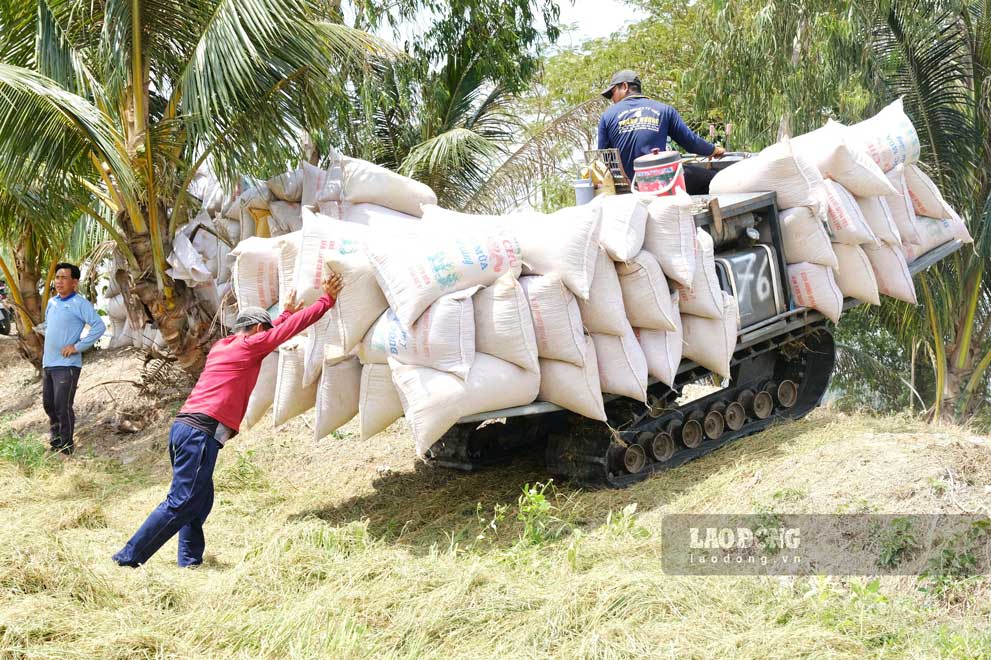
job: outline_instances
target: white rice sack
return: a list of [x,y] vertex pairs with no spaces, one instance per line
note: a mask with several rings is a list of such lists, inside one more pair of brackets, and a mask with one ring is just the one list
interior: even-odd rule
[[696,228],[692,211],[692,198],[686,193],[678,189],[675,195],[658,197],[652,201],[648,208],[648,218],[645,232],[644,249],[656,257],[666,276],[674,281],[687,286],[691,285],[696,267]]
[[352,357],[337,362],[331,361],[324,364],[316,395],[315,439],[319,441],[345,424],[358,414],[362,367],[358,359]]
[[916,215],[934,218],[951,218],[953,214],[952,208],[947,204],[935,183],[915,164],[907,164],[904,171],[906,187]]
[[301,338],[297,337],[278,347],[279,359],[273,410],[273,421],[276,427],[312,408],[316,403],[317,381],[308,386],[303,386],[304,356],[304,346]]
[[235,259],[232,275],[232,284],[239,307],[257,306],[266,309],[279,301],[279,264],[281,256],[281,246],[280,239],[267,239],[252,237],[239,243],[231,253]]
[[333,306],[323,317],[307,330],[307,346],[304,384],[314,383],[319,376],[325,358],[338,359],[348,355],[358,345],[369,329],[387,308],[388,304],[378,285],[373,269],[363,254],[335,254],[331,252],[327,254],[324,271],[333,271],[342,275],[343,287]]
[[904,112],[902,99],[898,99],[886,107],[873,117],[849,127],[849,138],[851,142],[862,147],[885,173],[900,164],[907,164],[917,162],[920,154],[920,143],[915,127]]
[[915,227],[915,213],[905,180],[905,166],[900,164],[886,174],[898,193],[885,198],[902,242],[917,243],[921,240]]
[[518,237],[525,265],[525,274],[548,275],[559,274],[567,287],[580,299],[588,299],[596,262],[601,218],[601,211],[598,206],[585,205],[577,207],[569,207],[552,214],[528,213],[512,216],[512,228]]
[[278,242],[280,250],[280,257],[278,269],[279,285],[279,299],[282,303],[286,302],[295,285],[295,271],[302,240],[302,230],[281,236]]
[[375,204],[362,203],[360,204],[348,204],[342,205],[342,214],[340,219],[365,225],[374,231],[397,232],[407,233],[418,232],[422,229],[419,218]]
[[538,358],[566,362],[579,366],[585,365],[587,358],[585,351],[587,344],[585,340],[584,327],[576,297],[564,284],[559,275],[523,276],[518,280],[526,293],[531,313],[537,345]]
[[600,334],[592,334],[598,366],[600,385],[602,392],[624,396],[646,403],[646,391],[648,380],[646,359],[632,328],[627,324],[627,332],[620,336]]
[[723,318],[713,319],[683,314],[681,318],[683,326],[683,356],[725,378],[730,377],[731,363],[737,340],[739,317],[737,303],[733,297],[723,291]]
[[864,250],[859,246],[853,246],[836,243],[834,248],[839,262],[839,266],[835,273],[835,280],[844,297],[851,297],[866,303],[874,305],[880,305],[878,287],[871,264]]
[[960,240],[965,243],[972,243],[973,241],[965,225],[958,215],[953,218],[944,218],[940,219],[924,217],[917,217],[913,223],[921,242],[917,244],[909,243],[903,243],[903,251],[909,263],[931,250],[952,240]]
[[367,364],[362,369],[360,387],[359,416],[359,424],[361,439],[366,440],[383,431],[404,415],[402,404],[392,378],[391,368],[386,364]]
[[173,250],[167,258],[167,263],[172,267],[167,270],[167,274],[174,279],[182,280],[192,285],[209,281],[215,277],[201,255],[194,247],[186,233],[179,231],[173,239]]
[[835,243],[844,243],[850,245],[857,245],[865,243],[877,243],[877,238],[869,227],[865,218],[855,197],[842,186],[834,181],[826,180],[823,187],[827,210],[827,221]]
[[857,202],[868,225],[874,234],[880,241],[890,244],[897,245],[901,244],[901,236],[893,217],[892,212],[885,197],[858,197]]
[[231,254],[233,247],[222,241],[218,241],[217,266],[217,275],[216,280],[217,284],[229,282],[231,278],[234,259]]
[[328,276],[325,263],[328,258],[353,255],[359,258],[362,253],[362,245],[369,234],[368,229],[360,225],[336,220],[320,214],[316,214],[305,208],[302,210],[303,228],[300,237],[300,246],[294,273],[294,286],[298,299],[309,305],[314,302],[323,294],[322,285]]
[[127,318],[127,311],[123,294],[119,294],[109,298],[107,301],[107,315],[113,320],[118,320],[122,321]]
[[270,205],[269,227],[272,236],[279,236],[298,231],[302,229],[302,208],[300,204],[282,201],[273,201]]
[[337,201],[341,199],[342,174],[340,165],[332,165],[326,170],[304,162],[302,166],[303,178],[300,200],[303,206],[317,206],[321,203]]
[[418,457],[423,457],[433,444],[439,439],[463,416],[527,404],[533,401],[538,394],[540,378],[538,372],[530,372],[510,363],[479,352],[466,382],[452,374],[424,367],[403,365],[394,360],[389,361],[393,374],[393,380],[402,402],[404,413],[410,425]]
[[429,186],[369,162],[355,158],[343,157],[341,167],[343,172],[342,187],[342,199],[353,204],[366,202],[376,204],[418,217],[421,215],[421,204],[437,204],[436,196]]
[[717,173],[710,183],[710,194],[773,191],[777,193],[777,204],[779,208],[791,208],[801,206],[820,207],[819,190],[824,179],[816,167],[786,139],[761,151],[757,156],[743,160]]
[[623,195],[600,195],[592,201],[601,207],[602,216],[599,243],[613,261],[625,262],[633,258],[642,248],[645,235],[647,216],[647,209],[653,198],[634,194]]
[[[263,211],[268,211],[272,195],[268,187],[264,183],[256,187],[249,188],[244,191],[229,205],[223,210],[223,216],[231,220],[241,221],[246,214],[243,212],[248,210]],[[252,217],[258,217],[257,214]]]
[[409,331],[404,330],[392,310],[386,310],[367,332],[358,347],[358,356],[363,364],[387,364],[390,356],[405,364],[426,366],[467,378],[475,353],[475,330],[474,309],[471,297],[475,288],[442,296],[424,312]]
[[522,264],[520,244],[511,234],[458,232],[445,231],[426,232],[417,236],[396,236],[372,234],[365,247],[365,253],[375,269],[376,277],[391,307],[402,325],[408,329],[429,305],[444,294],[480,285],[488,286],[507,272],[518,278]]
[[[635,333],[645,355],[649,375],[664,383],[670,387],[674,387],[675,379],[677,375],[682,355],[684,342],[682,320],[675,307],[674,324],[676,328],[672,331],[665,331],[641,328],[635,328]],[[677,300],[675,296],[672,301],[672,305],[677,306]]]
[[473,298],[474,310],[476,350],[509,362],[529,371],[536,372],[539,367],[536,335],[526,293],[522,286],[512,275],[507,273],[492,285],[476,293]]
[[[627,262],[616,266],[622,291],[623,305],[629,322],[633,327],[667,331],[674,331],[677,308],[672,303],[672,295],[657,259],[650,253],[644,250]],[[676,292],[674,300],[679,300]]]
[[786,263],[790,264],[806,262],[836,268],[838,264],[829,236],[823,224],[810,207],[798,207],[782,211],[779,217]]
[[823,176],[839,183],[852,193],[862,197],[893,194],[895,191],[881,169],[861,147],[850,143],[848,139],[849,128],[829,119],[826,125],[819,129],[792,139],[792,147],[805,156],[817,166]]
[[423,222],[447,224],[463,228],[469,226],[479,225],[488,226],[512,222],[513,214],[507,215],[470,214],[444,208],[434,204],[424,204],[421,206]]
[[788,272],[791,291],[796,305],[820,311],[824,316],[837,323],[842,312],[843,300],[843,295],[836,282],[833,269],[822,265],[806,263],[788,265]]
[[883,244],[879,246],[865,246],[865,251],[872,266],[880,293],[896,299],[915,305],[917,300],[914,283],[905,258],[901,250],[896,247]]
[[622,289],[616,267],[604,250],[599,248],[597,260],[588,300],[577,300],[585,328],[591,333],[608,334],[620,336],[626,332],[626,328],[629,324],[625,314]]
[[697,267],[691,287],[686,287],[679,284],[675,285],[679,295],[679,308],[682,313],[711,318],[721,318],[723,306],[722,294],[715,268],[713,240],[706,230],[699,228],[697,232]]
[[604,405],[594,344],[592,337],[582,337],[585,343],[584,352],[587,357],[584,366],[578,366],[570,362],[541,358],[540,363],[540,385],[537,399],[552,403],[572,412],[601,421],[607,421]]
[[267,181],[268,187],[274,196],[279,200],[296,203],[300,202],[302,198],[303,184],[304,177],[302,168],[299,168],[271,178]]

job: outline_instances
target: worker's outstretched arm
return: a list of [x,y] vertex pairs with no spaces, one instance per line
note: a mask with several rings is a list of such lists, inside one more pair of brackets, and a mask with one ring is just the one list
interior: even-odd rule
[[668,133],[677,143],[689,152],[702,156],[711,156],[715,150],[715,146],[699,136],[687,126],[677,111],[672,108]]
[[278,346],[317,322],[326,312],[334,306],[343,283],[340,275],[333,272],[323,286],[324,293],[316,302],[305,308],[290,314],[284,313],[274,322],[272,329],[252,335],[247,338],[247,345],[261,354],[266,354],[275,350]]

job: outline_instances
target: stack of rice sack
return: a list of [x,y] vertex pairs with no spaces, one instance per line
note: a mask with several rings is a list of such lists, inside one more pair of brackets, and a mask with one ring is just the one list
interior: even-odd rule
[[951,239],[971,240],[961,220],[945,203],[936,188],[918,167],[919,139],[899,99],[872,118],[850,127],[831,121],[821,129],[772,146],[750,159],[720,172],[712,181],[711,193],[776,191],[791,289],[796,304],[818,310],[836,323],[842,311],[844,296],[878,305],[880,293],[915,305],[916,295],[908,264],[919,255]]

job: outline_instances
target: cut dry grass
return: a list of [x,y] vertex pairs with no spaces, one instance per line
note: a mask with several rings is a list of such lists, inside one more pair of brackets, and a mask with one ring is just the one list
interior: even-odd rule
[[[345,438],[316,444],[302,419],[279,431],[255,428],[220,452],[216,506],[207,524],[208,560],[199,570],[177,569],[173,540],[143,569],[119,569],[109,559],[166,492],[169,467],[161,459],[129,466],[87,457],[25,471],[16,460],[0,462],[0,657],[23,658],[504,658],[865,658],[991,658],[991,595],[986,578],[960,584],[953,600],[922,592],[917,578],[705,578],[665,575],[661,569],[660,526],[662,515],[677,512],[948,512],[987,501],[987,461],[963,431],[930,429],[901,418],[872,419],[819,412],[806,421],[781,426],[625,490],[585,492],[547,483],[538,457],[523,457],[511,466],[468,475],[417,466],[402,426],[368,444]],[[958,476],[952,488],[936,486],[949,471]]]

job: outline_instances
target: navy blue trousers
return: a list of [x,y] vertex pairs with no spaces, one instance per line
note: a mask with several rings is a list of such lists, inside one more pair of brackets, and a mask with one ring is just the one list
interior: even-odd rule
[[173,478],[167,497],[151,514],[125,546],[112,557],[121,566],[135,566],[146,563],[168,540],[178,533],[178,564],[182,567],[201,564],[205,547],[203,525],[212,508],[214,497],[213,474],[220,445],[215,438],[200,430],[180,422],[175,422],[171,428],[169,442],[170,459],[173,467]]

